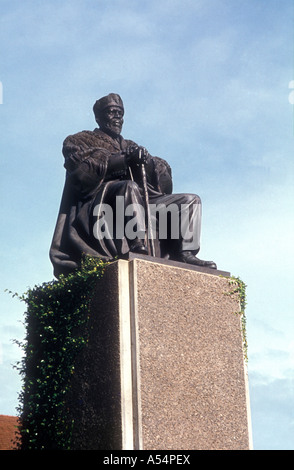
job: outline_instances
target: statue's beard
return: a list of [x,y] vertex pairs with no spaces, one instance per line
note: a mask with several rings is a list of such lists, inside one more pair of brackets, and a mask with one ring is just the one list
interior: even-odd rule
[[123,123],[123,119],[117,119],[117,118],[103,123],[103,125],[102,129],[106,132],[111,135],[116,136],[120,135],[122,128]]

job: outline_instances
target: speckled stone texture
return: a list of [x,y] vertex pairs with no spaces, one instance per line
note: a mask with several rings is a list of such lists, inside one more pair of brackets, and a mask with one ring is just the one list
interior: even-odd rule
[[166,450],[245,450],[250,448],[249,435],[247,390],[240,319],[239,310],[239,300],[237,295],[228,295],[232,290],[227,278],[142,260],[133,260],[131,268],[133,272],[135,305],[134,312],[136,322],[136,349],[138,380],[138,413],[140,445],[142,449],[153,450],[161,449]]
[[244,367],[239,300],[227,278],[218,276],[218,272],[209,273],[173,265],[136,258],[129,260],[119,260],[107,266],[103,279],[98,280],[89,315],[89,340],[87,346],[79,356],[72,380],[72,392],[68,399],[70,422],[74,423],[72,431],[72,448],[78,450],[129,450],[133,449],[152,450],[241,450],[250,448],[249,439],[248,409],[246,373]]

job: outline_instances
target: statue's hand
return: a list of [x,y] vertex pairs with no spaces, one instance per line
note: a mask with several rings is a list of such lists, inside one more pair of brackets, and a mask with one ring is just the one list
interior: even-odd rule
[[150,161],[150,156],[146,148],[145,148],[141,146],[128,146],[126,150],[126,158],[127,162],[130,166],[134,165],[138,165],[142,164],[147,165]]

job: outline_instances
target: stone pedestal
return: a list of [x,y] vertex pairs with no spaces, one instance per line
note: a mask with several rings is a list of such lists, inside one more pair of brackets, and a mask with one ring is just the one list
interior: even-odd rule
[[[247,376],[244,360],[238,296],[230,294],[232,290],[225,273],[199,268],[190,268],[186,265],[153,259],[135,257],[128,260],[120,260],[108,266],[104,278],[98,282],[90,314],[92,323],[88,360],[92,368],[88,390],[84,396],[85,409],[91,409],[91,418],[83,412],[80,417],[81,424],[73,434],[73,445],[76,437],[80,444],[75,448],[161,450],[240,450],[251,448],[250,410],[248,397]],[[87,448],[87,438],[91,433],[91,445]],[[78,437],[79,432],[83,432],[84,442]]]

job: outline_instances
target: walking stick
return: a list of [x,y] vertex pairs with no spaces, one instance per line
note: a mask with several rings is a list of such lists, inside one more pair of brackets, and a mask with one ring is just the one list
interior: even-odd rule
[[[147,183],[146,172],[144,163],[141,164],[142,183],[143,181],[144,196],[147,213],[147,237],[148,251],[150,251],[151,256],[155,258],[155,251],[153,235],[151,216],[149,204],[149,199]],[[139,160],[141,160],[141,154],[142,152],[140,148],[139,153]]]

